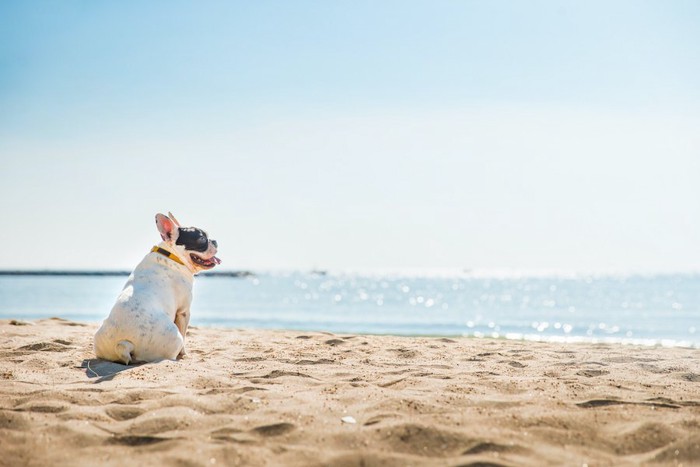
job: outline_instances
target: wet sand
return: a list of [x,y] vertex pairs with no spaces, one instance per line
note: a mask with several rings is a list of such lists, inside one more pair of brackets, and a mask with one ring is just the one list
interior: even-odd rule
[[91,337],[98,326],[53,319],[26,324],[0,320],[0,466],[149,465],[208,466],[216,465],[389,466],[422,465],[454,466],[519,465],[700,465],[700,350],[588,344],[557,344],[481,339],[338,335],[289,331],[233,330],[194,328],[188,334],[188,356],[184,359],[129,367],[94,359]]

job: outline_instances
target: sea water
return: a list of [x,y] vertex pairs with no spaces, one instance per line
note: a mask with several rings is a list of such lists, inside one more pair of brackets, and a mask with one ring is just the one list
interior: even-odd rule
[[[265,328],[346,333],[487,337],[569,342],[581,341],[700,347],[700,274],[601,276],[589,275],[488,277],[465,274],[428,276],[419,274],[262,273],[246,277],[197,277],[195,285],[191,325],[236,328]],[[105,318],[127,277],[63,276],[0,276],[0,318],[26,320],[53,317],[96,323]]]

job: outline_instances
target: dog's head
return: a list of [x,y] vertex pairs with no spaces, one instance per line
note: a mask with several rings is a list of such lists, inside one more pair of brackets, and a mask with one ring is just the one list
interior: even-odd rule
[[168,243],[172,252],[182,259],[195,273],[204,270],[211,269],[222,262],[215,256],[217,252],[218,244],[215,240],[211,239],[205,231],[196,227],[182,227],[172,214],[168,212],[168,216],[158,213],[156,216],[156,222],[158,230],[163,240]]

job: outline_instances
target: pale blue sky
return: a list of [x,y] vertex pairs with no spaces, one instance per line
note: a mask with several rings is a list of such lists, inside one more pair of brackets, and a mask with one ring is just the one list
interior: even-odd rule
[[219,241],[225,268],[376,268],[433,267],[589,271],[684,271],[700,269],[700,8],[697,1],[626,1],[158,2],[7,2],[0,2],[0,188],[2,220],[0,268],[131,268],[158,238],[153,221],[154,212],[171,210],[185,223],[206,227]]

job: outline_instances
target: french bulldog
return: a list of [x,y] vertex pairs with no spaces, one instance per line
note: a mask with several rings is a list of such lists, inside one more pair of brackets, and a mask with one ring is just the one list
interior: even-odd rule
[[162,242],[151,250],[132,272],[109,315],[95,334],[93,347],[98,358],[128,364],[132,362],[150,362],[168,359],[182,358],[185,354],[185,338],[189,322],[194,275],[204,270],[211,269],[222,262],[216,256],[218,245],[204,230],[194,227],[182,227],[170,212],[168,216],[158,213],[155,219]]

